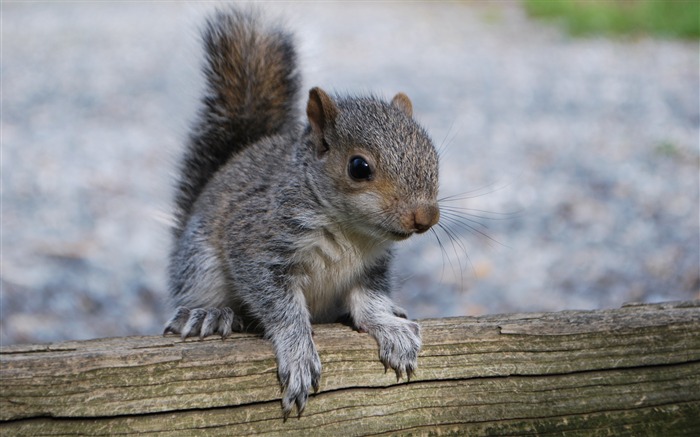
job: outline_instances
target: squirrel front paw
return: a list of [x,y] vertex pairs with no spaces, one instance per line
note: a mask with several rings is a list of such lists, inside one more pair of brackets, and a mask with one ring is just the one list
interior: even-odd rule
[[409,381],[417,367],[417,360],[421,345],[420,326],[416,323],[400,317],[391,317],[391,321],[381,325],[372,327],[366,330],[377,340],[379,347],[379,356],[380,360],[384,365],[386,371],[390,368],[394,370],[396,374],[398,383],[404,373]]
[[288,348],[279,349],[277,354],[278,368],[278,375],[283,393],[282,403],[284,420],[288,418],[295,403],[300,417],[306,405],[311,387],[316,392],[318,391],[322,368],[320,359],[312,339],[295,344],[291,344]]
[[176,312],[166,324],[164,330],[163,335],[169,333],[180,334],[183,339],[192,336],[198,336],[202,339],[207,336],[217,333],[225,338],[234,331],[242,331],[244,326],[241,318],[234,314],[233,310],[227,307],[221,308],[196,308],[191,310],[183,306],[177,308]]

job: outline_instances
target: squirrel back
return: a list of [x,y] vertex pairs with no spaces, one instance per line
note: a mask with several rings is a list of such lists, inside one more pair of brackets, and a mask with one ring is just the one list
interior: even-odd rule
[[294,129],[298,123],[299,113],[297,106],[301,81],[296,62],[296,56],[291,33],[263,24],[256,12],[231,9],[217,12],[208,19],[202,34],[205,56],[203,71],[207,83],[198,117],[191,131],[180,167],[176,199],[176,225],[174,230],[176,238],[182,234],[197,199],[211,178],[231,156],[264,137],[285,133]]

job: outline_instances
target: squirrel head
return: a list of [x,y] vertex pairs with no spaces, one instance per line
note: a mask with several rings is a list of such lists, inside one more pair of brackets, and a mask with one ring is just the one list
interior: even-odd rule
[[315,182],[339,223],[352,231],[382,240],[402,240],[416,233],[424,233],[438,222],[440,214],[437,200],[438,182],[438,156],[432,142],[423,128],[412,119],[412,103],[405,94],[399,93],[388,103],[373,97],[332,98],[319,88],[312,88],[309,94],[307,113],[310,126],[309,146],[313,148],[315,166],[322,170],[315,173]]

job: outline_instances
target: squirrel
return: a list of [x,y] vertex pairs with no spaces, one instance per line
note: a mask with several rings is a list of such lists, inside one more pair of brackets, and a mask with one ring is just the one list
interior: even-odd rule
[[312,323],[332,323],[348,317],[354,328],[375,338],[378,344],[381,363],[395,371],[398,380],[405,374],[409,381],[416,369],[421,342],[420,326],[389,298],[394,286],[390,270],[393,243],[427,231],[439,221],[438,190],[438,154],[428,134],[412,117],[412,103],[404,93],[397,93],[389,103],[375,96],[333,96],[316,87],[309,91],[303,123],[297,106],[301,85],[292,33],[262,21],[258,11],[229,8],[213,12],[203,29],[205,92],[198,115],[188,137],[175,196],[174,242],[169,261],[169,291],[174,313],[163,332],[189,336],[228,335],[233,331],[260,330],[274,347],[281,387],[283,415],[285,421],[295,405],[300,417],[311,390],[318,392],[322,366],[312,335]]

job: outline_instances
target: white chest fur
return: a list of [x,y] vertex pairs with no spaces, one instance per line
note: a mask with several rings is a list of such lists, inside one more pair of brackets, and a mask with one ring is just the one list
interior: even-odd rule
[[370,239],[359,236],[352,238],[338,230],[324,229],[301,242],[297,254],[297,261],[302,268],[299,285],[304,295],[313,323],[333,322],[341,315],[347,311],[345,307],[345,298],[350,290],[358,285],[358,281],[366,271],[367,267],[372,265],[387,249],[386,245],[372,243]]

